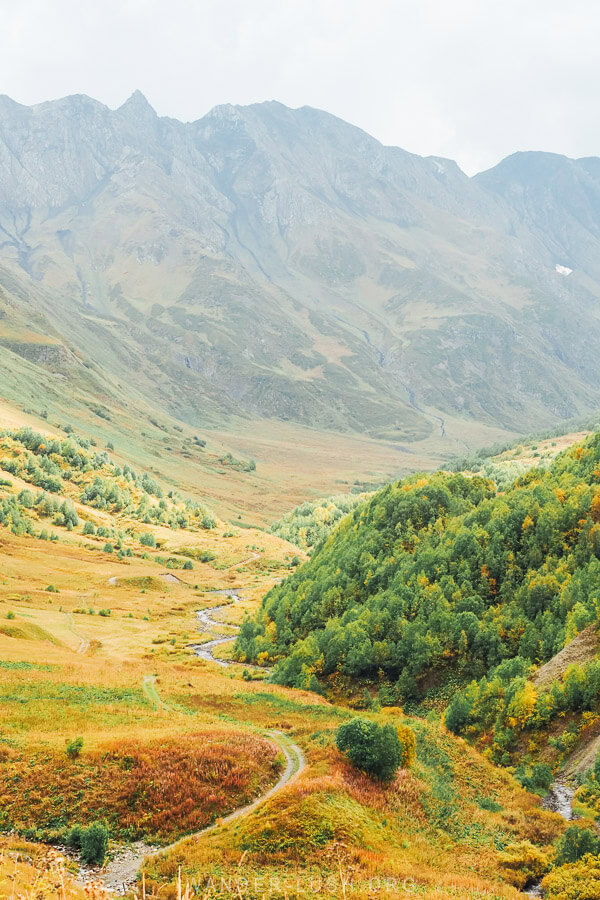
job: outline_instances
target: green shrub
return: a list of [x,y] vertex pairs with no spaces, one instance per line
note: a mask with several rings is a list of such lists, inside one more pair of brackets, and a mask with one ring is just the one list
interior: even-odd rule
[[154,548],[156,547],[156,539],[152,533],[142,533],[139,538],[139,540],[142,545]]
[[17,499],[20,505],[28,509],[32,508],[34,504],[34,496],[32,492],[28,489],[24,489],[19,492]]
[[460,734],[469,722],[473,704],[463,694],[457,693],[454,696],[445,713],[445,724],[448,729],[455,734]]
[[569,826],[561,837],[557,844],[555,862],[556,867],[569,863],[576,862],[588,853],[596,855],[600,852],[600,837],[589,828],[574,824]]
[[363,693],[362,698],[360,702],[360,707],[363,709],[371,709],[373,700],[369,691],[365,686]]
[[100,865],[104,862],[108,847],[108,831],[106,827],[100,823],[94,823],[88,827],[83,829],[81,835],[81,857],[84,862]]
[[336,744],[339,750],[346,754],[355,767],[383,781],[390,781],[406,755],[396,729],[392,724],[381,725],[358,717],[339,727],[336,734]]
[[191,560],[186,560],[183,565],[183,569],[188,570],[194,569],[193,568],[193,564]]
[[68,834],[67,839],[67,844],[75,849],[79,849],[81,845],[81,839],[82,827],[79,825],[75,825]]
[[11,611],[10,610],[7,614],[6,618],[9,620],[14,620],[15,618],[15,613]]
[[106,826],[101,823],[97,822],[87,827],[83,827],[79,825],[74,826],[71,830],[68,837],[68,844],[72,847],[79,849],[82,861],[89,864],[101,865],[104,861],[108,848],[108,841],[109,835]]
[[45,589],[46,592],[54,593],[58,593],[59,589],[54,586],[55,585],[49,584]]
[[204,563],[208,563],[216,558],[216,554],[210,551],[202,551],[199,556],[200,561]]
[[74,759],[78,758],[80,754],[83,747],[83,737],[77,737],[67,743],[66,750],[66,754],[70,759]]
[[525,789],[534,793],[544,793],[550,786],[554,779],[552,769],[549,765],[535,762],[530,771],[525,770],[523,766],[516,769],[515,777]]
[[388,683],[383,683],[379,690],[377,696],[381,706],[395,706],[398,701],[397,693],[395,691]]

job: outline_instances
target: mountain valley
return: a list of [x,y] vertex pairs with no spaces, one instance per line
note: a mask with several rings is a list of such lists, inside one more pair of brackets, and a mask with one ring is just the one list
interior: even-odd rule
[[388,147],[330,113],[276,102],[219,106],[191,123],[160,116],[138,90],[117,110],[81,94],[28,107],[0,96],[0,897],[12,900],[137,900],[357,898],[593,900],[600,895],[600,593],[600,159],[519,152],[471,178],[452,161]]

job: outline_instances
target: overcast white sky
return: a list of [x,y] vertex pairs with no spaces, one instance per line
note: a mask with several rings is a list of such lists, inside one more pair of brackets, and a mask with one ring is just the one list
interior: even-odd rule
[[600,155],[599,87],[600,83],[600,2],[593,0],[294,0],[0,0],[0,90],[26,105],[74,93],[85,93],[115,108],[139,87],[160,114],[192,121],[215,105],[276,99],[293,107],[307,105],[323,108],[365,129],[382,141],[419,153],[453,157],[469,173],[488,167],[518,149],[545,149],[573,156]]

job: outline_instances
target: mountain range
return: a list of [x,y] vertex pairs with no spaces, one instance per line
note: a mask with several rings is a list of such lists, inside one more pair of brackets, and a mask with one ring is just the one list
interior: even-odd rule
[[[13,394],[35,394],[36,373],[53,374],[94,403],[158,409],[194,426],[222,425],[232,418],[277,419],[337,432],[360,432],[386,441],[456,440],[467,426],[479,425],[510,433],[529,431],[600,408],[600,158],[574,160],[546,152],[515,153],[487,172],[468,178],[453,161],[385,146],[358,128],[314,108],[290,109],[277,102],[219,106],[194,123],[159,117],[139,91],[115,111],[83,94],[27,107],[0,96],[0,385]],[[24,381],[10,382],[20,362],[26,360]]]

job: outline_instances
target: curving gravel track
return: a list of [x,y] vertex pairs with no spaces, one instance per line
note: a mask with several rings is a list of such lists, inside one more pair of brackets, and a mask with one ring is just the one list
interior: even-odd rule
[[[231,812],[216,823],[193,834],[185,836],[165,847],[157,848],[142,841],[138,841],[118,852],[100,869],[82,866],[78,878],[82,882],[91,879],[98,879],[117,895],[126,894],[137,882],[137,875],[144,861],[152,856],[166,853],[174,847],[186,841],[198,838],[214,831],[235,820],[252,813],[259,806],[291,782],[304,768],[306,763],[302,749],[285,734],[278,731],[268,731],[263,734],[280,749],[286,760],[285,768],[276,784],[250,803]],[[217,637],[201,645],[192,646],[196,655],[225,667],[233,663],[214,656],[213,649],[221,644],[231,641],[234,634],[225,635],[218,630],[224,627],[236,632],[239,626],[230,626],[216,620],[213,617],[229,607],[230,602],[210,608],[198,611],[197,616],[204,632],[212,632]],[[155,676],[149,675],[143,678],[143,691],[157,709],[169,712],[169,706],[160,698],[155,685]],[[213,596],[227,596],[235,603],[241,600],[238,590],[213,591]],[[270,671],[262,667],[248,666],[266,672]],[[243,565],[246,560],[236,565]]]
[[190,835],[185,836],[167,846],[160,848],[139,841],[116,853],[112,859],[107,862],[102,870],[82,866],[78,880],[84,882],[91,878],[99,880],[118,896],[126,893],[137,884],[137,875],[145,860],[155,856],[164,854],[186,841],[197,839],[251,813],[263,803],[290,783],[305,768],[305,759],[301,748],[282,732],[272,731],[264,733],[281,750],[286,760],[286,766],[277,783],[254,801],[231,812],[216,823]]

